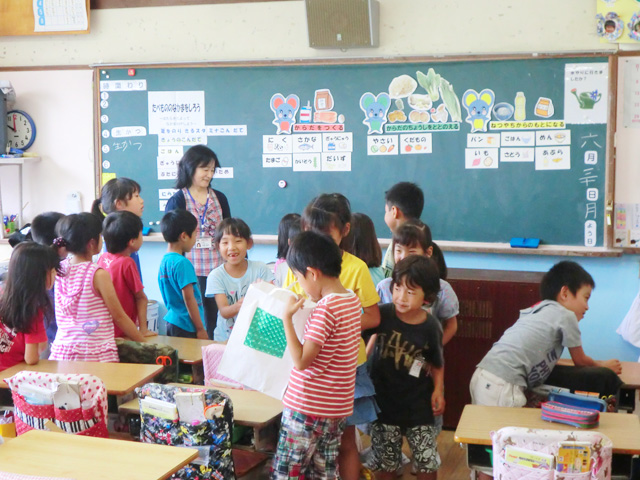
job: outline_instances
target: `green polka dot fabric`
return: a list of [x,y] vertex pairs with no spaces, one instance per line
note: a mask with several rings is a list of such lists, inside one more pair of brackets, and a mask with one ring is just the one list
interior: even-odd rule
[[287,344],[282,320],[257,307],[243,344],[254,349],[281,359],[284,354]]

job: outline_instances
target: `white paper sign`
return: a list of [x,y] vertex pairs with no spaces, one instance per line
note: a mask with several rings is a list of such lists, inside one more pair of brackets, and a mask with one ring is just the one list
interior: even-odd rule
[[146,136],[147,134],[146,128],[143,126],[124,126],[122,127],[115,127],[111,129],[111,136],[115,138],[125,137],[142,136]]
[[293,171],[321,171],[322,167],[322,161],[320,153],[309,153],[305,154],[293,154]]
[[100,89],[102,92],[113,91],[145,91],[147,88],[147,83],[145,79],[139,79],[135,80],[112,80],[100,81]]
[[624,60],[624,75],[623,110],[623,126],[626,128],[640,128],[640,60],[636,58],[628,58]]
[[608,90],[608,63],[578,63],[565,65],[564,106],[564,113],[565,121],[569,124],[586,124],[597,123],[601,124],[607,122]]
[[535,133],[531,131],[506,131],[501,133],[501,142],[502,147],[516,147],[520,146],[525,147],[533,147],[535,144]]
[[479,148],[486,147],[493,148],[501,146],[501,142],[500,134],[496,133],[471,133],[467,135],[467,148]]
[[159,167],[158,170],[158,180],[173,180],[177,178],[177,167]]
[[593,220],[587,220],[585,223],[585,246],[590,247],[595,246],[597,242],[597,223]]
[[499,165],[498,159],[499,159],[499,148],[487,148],[483,149],[465,149],[465,169],[497,169]]
[[398,135],[369,135],[367,138],[367,155],[397,155],[399,150],[398,145]]
[[536,146],[546,146],[567,145],[571,144],[571,130],[547,130],[545,131],[536,131]]
[[212,126],[206,126],[206,135],[211,136],[247,136],[247,125],[214,125]]
[[292,154],[263,154],[263,168],[292,167]]
[[500,149],[500,162],[534,162],[535,158],[535,148],[518,148],[504,147]]
[[180,146],[187,146],[198,145],[207,143],[207,138],[205,135],[193,134],[158,134],[158,144],[163,146],[167,145]]
[[[149,130],[150,134],[160,134],[162,128],[176,128],[195,127],[202,128],[204,137],[205,113],[205,96],[204,91],[163,91],[155,92],[148,92],[148,108]],[[177,143],[180,144],[192,144],[190,143]]]
[[351,152],[338,152],[336,153],[322,153],[322,171],[351,171]]
[[318,133],[310,133],[306,134],[291,134],[292,148],[293,153],[317,153],[322,152],[322,134]]
[[268,154],[272,154],[293,153],[293,143],[290,135],[263,135],[263,153]]
[[400,135],[400,154],[419,154],[432,153],[432,133],[420,133],[416,132],[415,134],[404,134]]
[[166,206],[168,202],[168,200],[164,199],[163,200],[159,200],[159,208],[160,212],[164,212],[166,208]]
[[351,132],[341,132],[339,133],[323,133],[323,152],[353,152],[353,138]]
[[167,200],[173,196],[178,190],[177,189],[169,188],[158,189],[158,195],[160,200]]
[[182,157],[184,150],[183,146],[159,146],[158,151],[159,156],[175,156]]
[[88,29],[88,16],[85,0],[33,0],[33,10],[35,23],[34,28],[34,32],[78,31],[83,31]]
[[217,179],[230,179],[234,178],[234,171],[233,167],[220,167],[215,169],[214,177]]
[[535,170],[568,170],[571,168],[570,155],[570,147],[566,146],[562,146],[558,147],[535,147]]

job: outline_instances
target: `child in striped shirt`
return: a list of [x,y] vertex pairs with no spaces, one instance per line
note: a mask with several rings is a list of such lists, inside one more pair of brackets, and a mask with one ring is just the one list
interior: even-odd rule
[[56,248],[65,248],[71,255],[61,263],[60,270],[55,283],[55,308],[58,327],[55,339],[51,347],[51,360],[119,362],[118,353],[114,337],[114,321],[129,339],[142,342],[144,338],[128,315],[124,311],[119,301],[109,273],[92,262],[92,256],[100,252],[102,244],[101,232],[102,228],[101,219],[90,213],[67,215],[56,224],[57,238],[53,241]]
[[342,263],[342,251],[331,238],[321,233],[307,231],[295,236],[287,255],[287,262],[307,296],[317,303],[306,323],[303,344],[295,334],[292,317],[304,302],[304,298],[292,299],[283,320],[287,342],[294,364],[283,401],[284,407],[279,441],[272,467],[272,479],[311,478],[337,478],[337,459],[342,434],[346,424],[346,417],[352,414],[355,385],[355,378],[361,326],[361,302],[354,293],[344,288],[339,279]]

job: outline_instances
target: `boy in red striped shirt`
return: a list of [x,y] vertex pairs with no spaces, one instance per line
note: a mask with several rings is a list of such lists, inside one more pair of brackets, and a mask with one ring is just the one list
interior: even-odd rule
[[304,299],[292,299],[283,320],[288,346],[294,365],[283,401],[284,407],[279,442],[272,468],[272,479],[295,479],[300,477],[320,479],[337,479],[337,457],[345,420],[353,411],[356,366],[361,327],[361,305],[357,295],[343,287],[339,279],[343,254],[337,244],[329,236],[308,230],[297,235],[289,248],[287,262],[307,296],[317,303],[306,323],[303,344],[297,337],[293,326],[292,317],[304,303]]

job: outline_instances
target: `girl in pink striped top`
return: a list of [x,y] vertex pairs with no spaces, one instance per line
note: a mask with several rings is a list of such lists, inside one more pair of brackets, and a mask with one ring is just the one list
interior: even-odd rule
[[114,336],[114,321],[130,339],[144,341],[134,323],[122,309],[109,274],[92,262],[92,257],[101,251],[102,241],[101,235],[102,226],[99,218],[89,212],[65,216],[56,224],[56,232],[58,236],[53,243],[56,248],[65,248],[71,255],[62,262],[55,286],[55,307],[58,330],[51,348],[50,360],[57,360],[119,362]]

